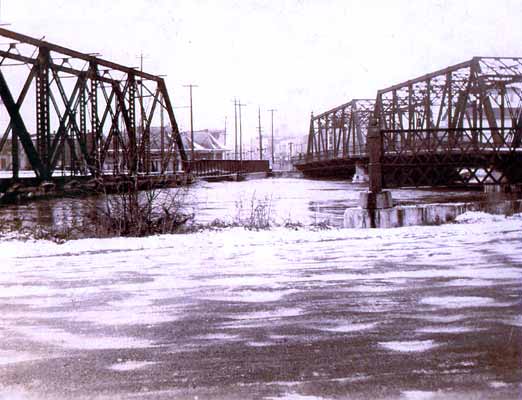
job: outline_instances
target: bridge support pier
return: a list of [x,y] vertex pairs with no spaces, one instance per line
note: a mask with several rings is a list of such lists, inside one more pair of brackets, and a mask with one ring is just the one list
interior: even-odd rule
[[361,209],[372,210],[381,209],[385,209],[393,207],[393,203],[392,196],[390,191],[385,191],[377,192],[367,191],[361,193],[359,201]]
[[522,198],[522,184],[486,184],[484,187],[484,192],[486,195],[488,201],[494,201],[511,200],[518,199]]
[[373,117],[368,127],[367,140],[367,146],[369,154],[369,164],[368,168],[369,174],[369,191],[361,193],[360,198],[360,205],[363,213],[367,213],[371,227],[376,227],[376,214],[381,210],[393,207],[393,203],[392,196],[390,191],[383,190],[382,179],[382,168],[381,164],[382,148],[382,139],[379,130],[377,120]]

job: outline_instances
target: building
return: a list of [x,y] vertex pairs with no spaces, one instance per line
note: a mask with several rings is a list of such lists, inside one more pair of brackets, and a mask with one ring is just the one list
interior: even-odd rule
[[[2,148],[0,148],[0,171],[12,171],[12,141],[9,137],[5,142]],[[19,157],[18,155],[19,163],[19,168],[22,170],[27,169],[31,169],[29,162],[20,143],[19,145]]]
[[[228,148],[223,144],[224,130],[210,130],[206,129],[202,130],[194,131],[194,159],[196,160],[200,159],[221,160],[226,159],[226,154],[232,150]],[[191,143],[191,132],[181,132],[182,141],[188,157],[190,159],[192,146]]]

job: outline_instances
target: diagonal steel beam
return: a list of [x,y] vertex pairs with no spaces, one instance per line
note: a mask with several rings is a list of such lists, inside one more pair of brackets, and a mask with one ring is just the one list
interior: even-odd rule
[[[19,109],[25,99],[31,84],[34,78],[36,67],[32,67],[26,80],[16,103],[17,109]],[[4,146],[12,127],[10,122],[0,140],[0,152]]]
[[[135,125],[133,121],[132,109],[125,106],[125,97],[120,88],[116,85],[114,85],[114,90],[119,103],[120,110],[123,117],[129,140],[129,147],[126,155],[131,175],[135,175],[137,172],[137,149],[136,138]],[[133,97],[132,92],[132,82],[129,87],[130,87],[130,96]],[[132,99],[131,106],[134,99]]]
[[[82,155],[87,163],[87,165],[92,174],[96,173],[95,172],[95,168],[92,164],[88,150],[80,128],[78,126],[75,118],[70,118],[69,120],[76,134]],[[58,76],[56,71],[53,70],[53,74],[55,75],[55,81],[56,83],[63,101],[66,106],[66,110],[71,114],[73,113],[69,106],[67,97],[61,81]],[[80,77],[79,76],[77,83],[80,87],[77,89],[85,90],[85,75]]]
[[51,176],[49,172],[44,165],[32,142],[31,137],[19,112],[19,108],[14,100],[4,76],[0,69],[0,96],[8,112],[11,119],[11,123],[14,134],[19,138],[22,145],[32,167],[37,176],[43,179],[49,179]]
[[[78,106],[78,99],[76,99],[78,92],[82,85],[83,80],[79,76],[72,93],[69,99],[65,104],[66,109],[65,110],[63,117],[59,116],[60,121],[59,128],[54,137],[50,152],[51,156],[51,171],[53,171],[55,167],[58,160],[59,151],[57,151],[63,141],[63,136],[65,136],[67,131],[72,124],[71,119],[74,119],[75,112]],[[56,111],[58,115],[60,114],[58,108]],[[56,106],[56,102],[54,99],[53,102]],[[73,105],[76,101],[76,104],[73,109]],[[63,101],[67,100],[62,98]]]

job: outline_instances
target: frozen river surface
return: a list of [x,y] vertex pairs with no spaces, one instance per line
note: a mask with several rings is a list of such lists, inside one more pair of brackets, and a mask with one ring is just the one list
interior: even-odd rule
[[[234,229],[136,239],[86,239],[58,245],[46,241],[0,241],[0,399],[296,399],[519,399],[522,391],[522,214],[509,217],[467,213],[458,224],[381,230],[295,230],[279,228],[259,232]],[[288,209],[301,213],[299,201]]]

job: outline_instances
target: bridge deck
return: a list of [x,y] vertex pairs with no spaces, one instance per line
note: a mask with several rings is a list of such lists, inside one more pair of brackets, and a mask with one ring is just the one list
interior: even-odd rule
[[0,173],[0,202],[7,202],[21,199],[33,198],[43,196],[58,196],[66,194],[79,194],[109,192],[131,185],[139,190],[163,187],[171,187],[190,183],[196,178],[200,177],[208,180],[231,179],[237,180],[246,174],[269,172],[269,162],[265,160],[198,160],[184,163],[185,171],[161,173],[139,173],[135,175],[125,174],[115,174],[109,171],[94,177],[88,174],[78,174],[73,171],[55,171],[52,177],[44,181],[32,171],[20,171],[19,177],[15,179],[9,177],[7,172]]
[[[381,157],[385,187],[438,185],[449,186],[475,185],[479,183],[501,183],[507,180],[511,182],[522,180],[522,149],[516,149],[505,147],[481,149],[463,152],[460,148],[432,150],[404,150],[388,151]],[[323,157],[310,160],[297,161],[294,166],[307,176],[316,178],[325,177],[350,178],[354,175],[356,164],[368,170],[369,158],[366,154],[348,157],[330,158]]]

